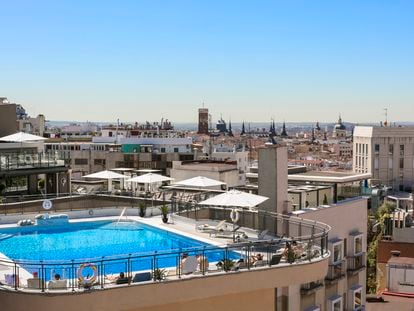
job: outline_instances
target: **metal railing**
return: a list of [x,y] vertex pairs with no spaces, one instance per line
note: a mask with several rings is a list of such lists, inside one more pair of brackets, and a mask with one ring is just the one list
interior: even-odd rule
[[0,153],[0,171],[9,171],[19,169],[47,168],[56,167],[61,167],[66,165],[66,159],[57,153],[53,152],[31,153],[27,153],[24,152],[20,153]]
[[[313,258],[299,257],[288,263],[279,250],[283,250],[285,243],[283,239],[239,243],[220,247],[212,246],[164,251],[142,254],[129,254],[124,256],[64,261],[50,261],[0,260],[4,276],[0,281],[7,288],[16,290],[23,289],[37,290],[42,292],[56,290],[54,276],[59,275],[60,286],[58,289],[70,292],[111,287],[121,283],[131,285],[143,282],[154,282],[179,279],[185,274],[187,279],[193,276],[198,277],[205,275],[211,275],[215,273],[228,273],[236,271],[246,271],[260,268],[303,263],[308,263],[328,255],[319,251],[319,255]],[[192,271],[184,271],[182,263],[183,253],[189,257],[204,258],[198,265],[197,269]],[[250,259],[259,253],[263,256],[263,260],[252,262]],[[113,277],[121,272],[125,273],[123,279]],[[317,249],[318,241],[313,240],[312,245]]]
[[[273,213],[261,213],[250,211],[251,217],[256,218],[260,225],[265,225],[261,216],[266,216],[269,229],[265,229],[268,233],[265,240],[251,241],[242,242],[219,246],[210,246],[162,251],[157,252],[128,254],[115,257],[111,256],[92,259],[85,259],[54,261],[0,260],[0,264],[4,278],[0,282],[7,288],[16,290],[25,289],[38,292],[52,291],[56,289],[69,292],[112,287],[118,284],[136,285],[151,282],[178,280],[185,274],[187,279],[193,277],[207,276],[217,273],[230,273],[236,271],[246,271],[254,269],[272,268],[279,265],[306,264],[329,257],[329,252],[326,247],[330,227],[320,223]],[[182,259],[184,254],[198,258],[198,267],[192,271],[183,270]],[[124,278],[114,278],[119,272],[124,272]],[[52,280],[55,274],[60,276],[60,280]],[[256,260],[260,252],[262,259]],[[247,228],[255,229],[255,225]],[[59,283],[58,288],[53,284]],[[304,235],[297,235],[300,231]],[[289,232],[295,233],[290,236]]]
[[355,272],[365,268],[366,264],[365,259],[365,253],[361,253],[356,255],[347,257],[347,271],[350,272]]
[[311,282],[304,284],[301,285],[301,294],[304,295],[309,295],[313,293],[318,289],[323,287],[324,286],[323,281],[317,281],[315,282]]

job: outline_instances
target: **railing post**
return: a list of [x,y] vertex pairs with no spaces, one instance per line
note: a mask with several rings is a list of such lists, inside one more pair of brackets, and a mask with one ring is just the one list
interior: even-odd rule
[[323,234],[321,238],[321,254],[323,258],[324,255],[325,237],[326,233],[325,228],[323,231]]
[[41,261],[41,285],[42,283],[41,288],[42,292],[46,291],[45,290],[46,277],[45,272],[43,261]]
[[181,248],[178,253],[178,257],[176,261],[177,267],[178,277],[181,278]]
[[128,257],[128,261],[127,270],[128,268],[127,274],[129,279],[132,279],[131,263],[131,255],[130,253]]
[[74,261],[72,258],[71,262],[71,266],[72,282],[72,292],[76,291],[75,290],[76,275],[75,272]]
[[153,256],[152,267],[153,276],[153,280],[156,281],[155,275],[156,265],[156,255],[157,251],[155,251]]
[[18,275],[17,268],[17,264],[15,261],[14,266],[14,282],[15,290],[19,289],[18,288],[19,277]]
[[101,288],[104,288],[105,277],[104,268],[104,257],[102,256],[100,265],[101,265],[100,269],[101,277]]
[[206,264],[206,260],[205,253],[206,246],[204,246],[202,252],[202,257],[200,263],[201,261],[200,267],[202,270],[202,275],[205,275],[205,271],[207,270]]

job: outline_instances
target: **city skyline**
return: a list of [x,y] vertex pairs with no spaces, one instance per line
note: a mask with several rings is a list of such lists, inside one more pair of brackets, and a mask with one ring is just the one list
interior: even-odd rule
[[412,57],[414,46],[408,39],[414,29],[410,14],[414,5],[408,1],[381,3],[376,1],[335,3],[325,1],[288,3],[276,2],[262,2],[258,5],[238,1],[199,3],[180,1],[172,3],[127,1],[120,5],[97,2],[62,2],[43,1],[34,3],[3,3],[4,11],[9,13],[3,17],[4,26],[0,31],[4,46],[0,53],[0,96],[8,97],[10,101],[22,104],[32,116],[43,112],[49,120],[112,121],[158,120],[163,117],[177,123],[197,121],[197,110],[204,102],[216,121],[221,114],[225,120],[260,122],[273,118],[277,121],[334,122],[340,113],[344,121],[362,123],[384,120],[384,108],[388,107],[389,121],[409,121],[414,96],[410,88],[414,81]]

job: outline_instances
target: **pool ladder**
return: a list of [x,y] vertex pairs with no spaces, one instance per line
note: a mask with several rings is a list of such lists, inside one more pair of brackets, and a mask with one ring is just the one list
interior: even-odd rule
[[117,224],[118,224],[126,211],[127,207],[125,207],[122,211],[118,219]]

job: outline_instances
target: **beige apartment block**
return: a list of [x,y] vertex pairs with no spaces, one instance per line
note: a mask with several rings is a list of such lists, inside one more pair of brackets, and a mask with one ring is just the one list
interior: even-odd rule
[[353,164],[354,172],[359,173],[372,173],[372,183],[379,183],[391,187],[395,190],[402,191],[411,191],[414,183],[414,127],[385,127],[363,126],[356,126],[354,130],[353,153]]

